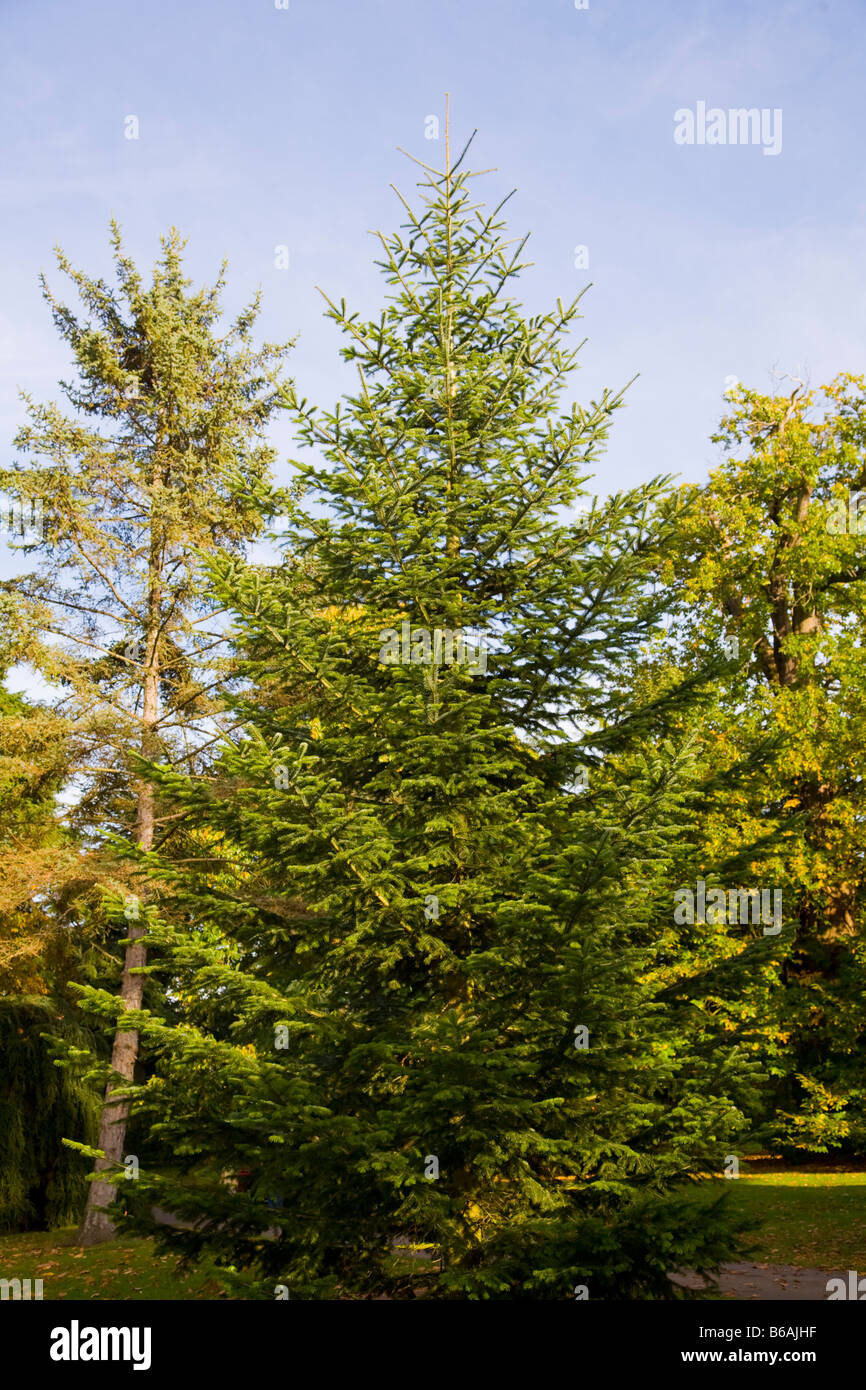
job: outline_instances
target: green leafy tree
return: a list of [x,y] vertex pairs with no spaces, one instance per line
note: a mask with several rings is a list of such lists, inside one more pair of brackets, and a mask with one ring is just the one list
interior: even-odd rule
[[[68,727],[53,711],[10,693],[0,683],[0,1231],[50,1227],[73,1220],[87,1194],[80,1163],[61,1143],[68,1132],[96,1139],[100,1094],[72,1071],[54,1067],[54,1050],[46,1034],[59,1032],[70,1045],[99,1049],[99,1036],[80,1013],[68,987],[72,980],[103,984],[106,970],[94,969],[92,942],[83,938],[63,906],[81,872],[81,848],[55,811],[55,798],[63,785],[68,765]],[[0,680],[17,654],[17,630],[10,604],[0,607]]]
[[805,1150],[862,1149],[866,1024],[863,1013],[864,975],[863,743],[866,732],[866,674],[862,638],[866,605],[865,515],[860,517],[859,499],[866,486],[866,381],[846,373],[816,392],[797,382],[792,392],[767,395],[738,387],[715,440],[727,455],[704,487],[689,489],[680,510],[679,541],[667,554],[668,578],[682,602],[677,661],[693,669],[728,642],[729,660],[721,662],[701,738],[706,793],[701,831],[692,842],[690,873],[725,874],[742,884],[773,885],[783,891],[783,929],[774,945],[751,942],[743,956],[743,931],[702,929],[701,956],[678,953],[678,971],[731,1030],[766,1059],[774,1076],[769,1132],[774,1142]]

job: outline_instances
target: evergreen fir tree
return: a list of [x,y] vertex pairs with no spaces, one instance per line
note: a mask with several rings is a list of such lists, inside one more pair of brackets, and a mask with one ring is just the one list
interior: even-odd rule
[[[153,1229],[146,1212],[154,1199],[195,1224],[160,1236],[192,1258],[207,1250],[259,1296],[483,1298],[672,1297],[671,1268],[708,1268],[731,1251],[730,1221],[719,1204],[685,1195],[697,1176],[717,1171],[743,1119],[734,1097],[744,1078],[736,1055],[702,1056],[642,978],[653,962],[647,929],[667,882],[681,812],[683,772],[675,749],[648,750],[627,783],[603,757],[644,740],[647,715],[629,696],[629,667],[660,619],[653,578],[667,533],[653,511],[665,480],[611,497],[568,520],[601,453],[618,395],[556,413],[578,350],[566,345],[578,303],[526,320],[509,294],[525,246],[507,247],[500,213],[474,205],[464,152],[452,164],[446,138],[446,169],[424,169],[421,211],[380,244],[390,301],[374,323],[328,301],[358,375],[358,392],[327,414],[286,392],[304,440],[323,460],[301,465],[282,566],[265,571],[226,557],[209,564],[215,591],[236,610],[247,687],[234,706],[244,729],[206,781],[152,768],[149,774],[200,846],[188,872],[164,862],[174,919],[149,913],[149,932],[179,1002],[181,1027],[138,1013],[157,1074],[132,1100],[182,1172],[144,1172],[136,1190],[136,1229]],[[114,1001],[91,990],[89,1006],[113,1018]]]
[[[228,679],[223,625],[217,607],[200,582],[199,557],[219,551],[238,552],[262,529],[272,451],[263,434],[276,407],[283,346],[252,347],[258,298],[218,337],[224,266],[215,285],[192,292],[183,271],[183,241],[174,229],[164,240],[149,288],[123,249],[119,228],[111,223],[116,288],[74,269],[62,251],[56,252],[60,269],[69,277],[87,312],[83,322],[42,283],[57,329],[71,350],[76,377],[62,386],[74,414],[26,398],[29,419],[15,441],[22,455],[13,468],[0,470],[0,487],[17,497],[29,538],[24,550],[40,560],[38,571],[3,586],[16,591],[25,621],[41,641],[32,643],[31,658],[44,676],[65,688],[57,709],[72,721],[75,746],[72,770],[78,777],[77,823],[97,845],[114,832],[129,836],[145,852],[158,842],[161,816],[150,781],[130,771],[130,753],[195,768],[220,727],[219,689]],[[115,1036],[98,1146],[97,1174],[111,1168],[123,1152],[127,1108],[118,1083],[132,1081],[138,1053],[138,1034],[121,1024]],[[141,1006],[144,987],[143,907],[147,888],[126,878],[126,906],[119,927],[126,946],[119,996],[126,1011]],[[113,1227],[104,1207],[114,1193],[102,1176],[92,1184],[80,1237],[87,1244],[110,1237]]]

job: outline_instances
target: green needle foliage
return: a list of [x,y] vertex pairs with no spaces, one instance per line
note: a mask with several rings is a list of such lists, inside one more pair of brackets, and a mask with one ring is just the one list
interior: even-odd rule
[[[161,815],[151,784],[130,768],[135,753],[180,767],[196,767],[220,726],[219,688],[230,679],[223,621],[201,578],[200,557],[222,550],[236,555],[263,529],[273,451],[263,438],[268,421],[279,406],[284,345],[252,346],[257,298],[218,337],[225,266],[214,285],[192,291],[183,266],[183,241],[175,229],[164,238],[149,286],[123,249],[119,227],[110,224],[116,286],[77,271],[59,249],[56,258],[85,308],[81,318],[42,284],[55,325],[73,358],[74,378],[61,384],[70,410],[26,398],[28,421],[15,438],[21,457],[0,472],[0,487],[17,496],[25,519],[40,518],[22,549],[38,559],[38,570],[2,587],[14,590],[30,658],[63,691],[56,708],[70,720],[78,785],[77,824],[99,846],[115,831],[130,836],[144,852],[160,841]],[[127,944],[119,992],[127,1010],[141,1007],[145,964],[139,901],[146,890],[126,882],[127,910],[119,931]],[[108,1091],[100,1129],[98,1172],[120,1159],[124,1148],[125,1106]],[[113,1192],[106,1181],[93,1182],[80,1239],[91,1244],[112,1234],[103,1207]],[[132,1080],[139,1050],[135,1031],[118,1028],[111,1060],[115,1079]]]
[[[419,212],[380,244],[389,297],[380,319],[369,323],[328,301],[358,375],[358,391],[328,414],[285,392],[314,461],[300,466],[281,565],[265,570],[222,556],[210,564],[214,592],[235,609],[246,688],[234,705],[243,729],[206,780],[152,769],[161,797],[185,814],[184,833],[199,844],[186,870],[162,858],[171,914],[149,913],[149,936],[178,1008],[178,1023],[135,1014],[155,1064],[154,1080],[134,1092],[133,1110],[171,1154],[172,1170],[144,1172],[133,1193],[139,1230],[154,1199],[196,1227],[162,1232],[163,1241],[192,1257],[214,1254],[252,1296],[490,1298],[673,1297],[668,1270],[710,1267],[733,1248],[722,1205],[687,1201],[687,1183],[720,1167],[743,1116],[736,1097],[748,1078],[735,1054],[702,1055],[645,983],[648,923],[667,882],[684,792],[682,760],[672,747],[636,754],[646,716],[629,694],[629,665],[659,620],[653,577],[668,533],[654,512],[664,479],[569,516],[602,449],[618,396],[557,412],[576,354],[564,341],[577,316],[577,303],[526,320],[508,293],[522,266],[523,243],[508,247],[499,214],[474,205],[464,155],[441,172],[425,171]],[[486,633],[484,653],[437,646],[435,635]],[[612,749],[632,752],[630,780],[618,778]],[[90,1006],[114,1018],[115,1001],[90,991]]]

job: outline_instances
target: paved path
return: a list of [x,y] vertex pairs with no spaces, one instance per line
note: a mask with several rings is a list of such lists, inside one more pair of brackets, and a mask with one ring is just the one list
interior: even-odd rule
[[[842,1277],[847,1285],[847,1270],[820,1270],[795,1266],[736,1262],[723,1264],[718,1278],[713,1281],[720,1297],[746,1301],[827,1301],[827,1281],[832,1277]],[[670,1276],[673,1282],[695,1290],[705,1288],[705,1281],[697,1274],[688,1272]]]

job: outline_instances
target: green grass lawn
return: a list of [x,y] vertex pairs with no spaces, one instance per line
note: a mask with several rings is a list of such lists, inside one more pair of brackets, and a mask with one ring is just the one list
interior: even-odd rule
[[72,1245],[75,1227],[53,1231],[1,1236],[0,1241],[0,1277],[43,1279],[43,1300],[172,1300],[211,1299],[223,1296],[206,1271],[182,1275],[176,1273],[174,1257],[156,1254],[150,1239],[124,1238],[85,1249]]
[[[752,1250],[742,1258],[759,1263],[797,1265],[822,1269],[849,1268],[866,1273],[866,1172],[788,1170],[748,1172],[725,1184],[735,1209],[759,1221]],[[74,1229],[0,1237],[0,1277],[42,1279],[44,1300],[198,1300],[224,1297],[207,1269],[184,1275],[177,1274],[173,1257],[155,1255],[152,1240],[125,1238],[83,1250],[72,1244]]]
[[760,1221],[759,1230],[754,1234],[755,1247],[746,1258],[762,1263],[797,1265],[822,1269],[849,1268],[866,1272],[866,1172],[809,1171],[793,1170],[744,1174],[726,1184],[731,1190],[731,1200],[736,1209]]

